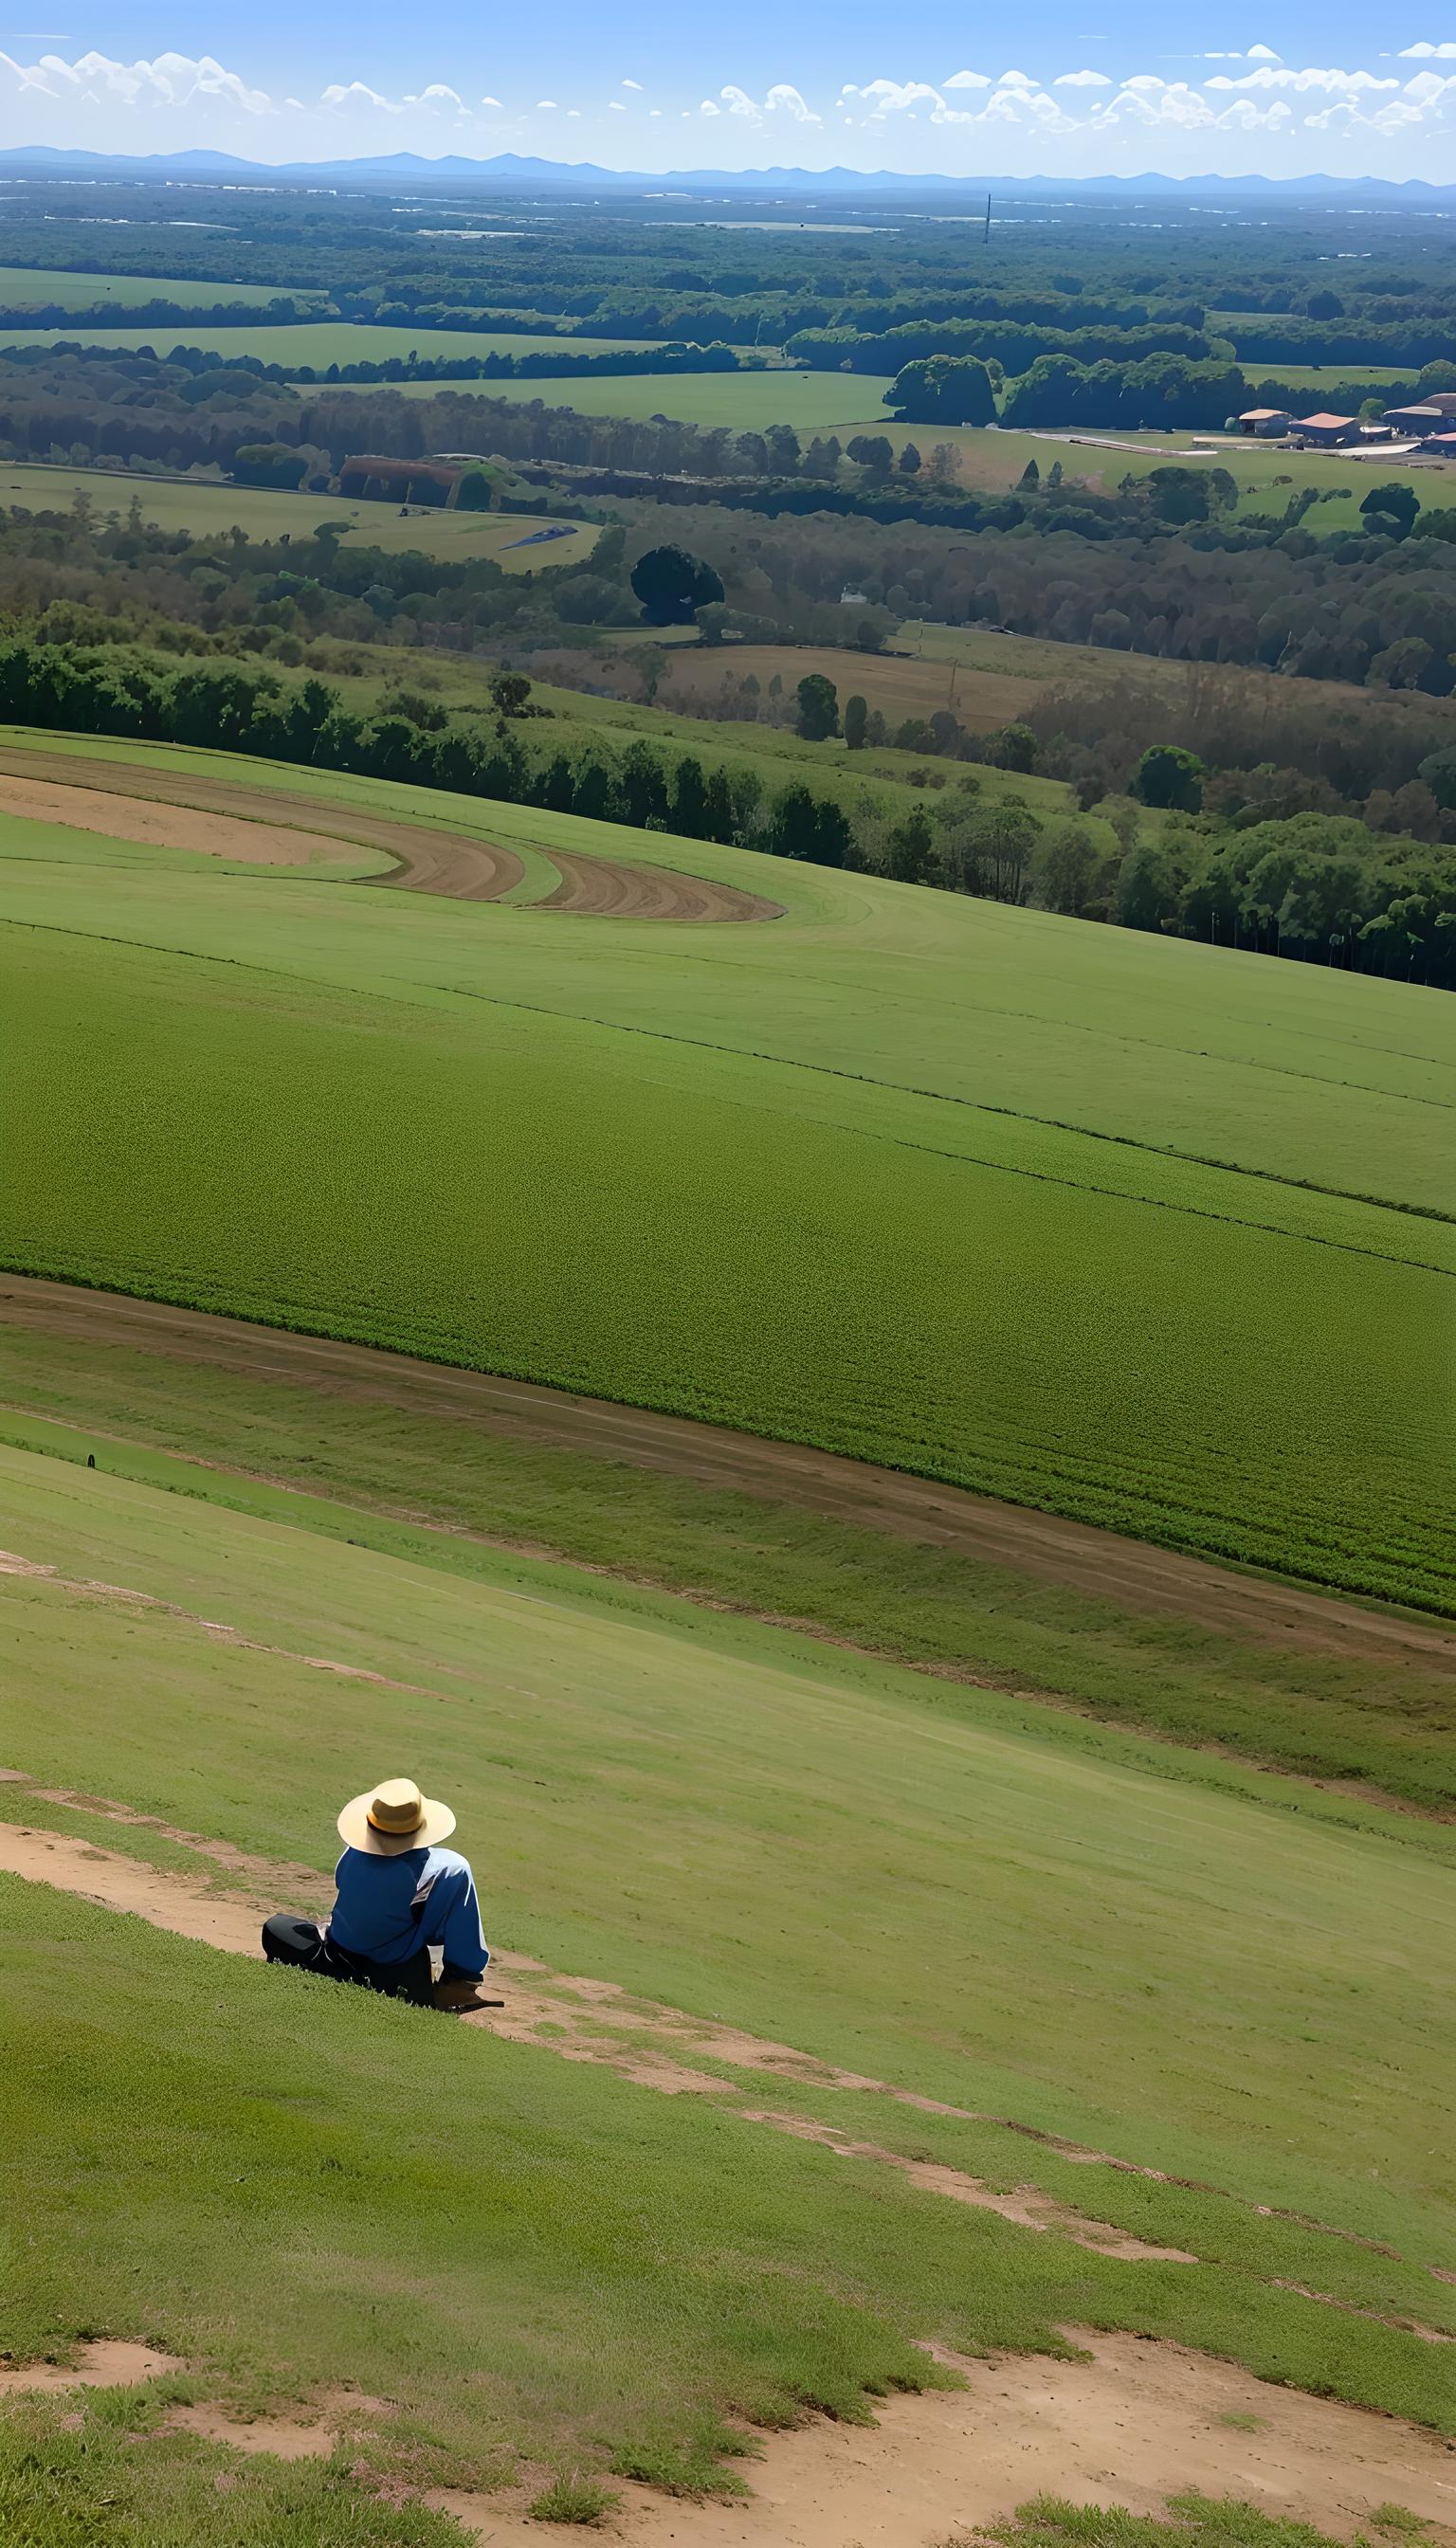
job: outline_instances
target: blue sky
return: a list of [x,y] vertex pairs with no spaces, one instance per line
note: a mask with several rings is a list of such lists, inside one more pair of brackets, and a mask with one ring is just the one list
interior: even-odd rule
[[1456,184],[1456,1],[1377,10],[1350,0],[1240,10],[1046,0],[1036,11],[971,14],[932,0],[905,15],[863,2],[789,12],[762,0],[711,13],[643,0],[619,13],[572,0],[553,9],[486,13],[451,0],[423,13],[374,7],[306,10],[274,0],[210,18],[206,0],[151,0],[140,8],[57,0],[53,27],[24,0],[0,17],[0,147],[31,141],[139,153],[210,145],[270,162],[407,149],[484,157],[504,149],[638,168],[844,165],[968,174],[1239,173],[1414,175]]

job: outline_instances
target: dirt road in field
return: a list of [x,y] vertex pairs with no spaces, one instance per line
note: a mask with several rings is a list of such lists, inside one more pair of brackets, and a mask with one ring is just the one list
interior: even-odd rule
[[[250,863],[299,865],[346,856],[350,848],[385,851],[393,865],[349,881],[469,901],[497,901],[523,880],[524,864],[515,852],[466,833],[384,817],[288,790],[72,754],[0,750],[0,810],[101,834]],[[782,917],[782,906],[751,892],[666,868],[567,852],[542,851],[561,882],[531,908],[598,917],[703,923],[764,921]]]
[[[145,840],[154,836],[143,827],[159,805],[192,811],[190,827],[183,812],[169,846],[216,852],[215,825],[198,816],[230,817],[234,834],[285,832],[314,843],[306,855],[347,856],[349,849],[378,849],[403,864],[414,858],[445,864],[454,854],[460,882],[431,888],[472,899],[497,899],[521,881],[525,868],[516,854],[467,835],[373,815],[308,794],[238,780],[217,780],[190,772],[54,752],[0,750],[0,786],[41,778],[68,797],[71,809],[46,818],[92,830],[106,829],[122,837]],[[113,807],[111,822],[86,821],[83,808],[92,796]],[[398,878],[384,873],[360,881],[390,883]],[[240,849],[225,855],[245,857]]]
[[143,802],[127,794],[28,778],[0,774],[0,813],[148,845],[188,851],[244,863],[303,865],[339,857],[340,842],[324,834],[218,813],[201,819],[194,808]]
[[1224,1634],[1335,1657],[1456,1666],[1456,1628],[1272,1583],[1062,1518],[852,1459],[522,1382],[146,1301],[10,1274],[0,1274],[0,1325],[117,1346],[162,1358],[466,1425],[737,1493],[959,1553],[1126,1608],[1183,1619]]
[[[748,2469],[752,2499],[730,2507],[668,2502],[645,2487],[623,2485],[611,2534],[632,2548],[934,2548],[1045,2492],[1152,2513],[1184,2488],[1238,2497],[1348,2539],[1392,2502],[1429,2525],[1456,2525],[1456,2449],[1396,2419],[1276,2387],[1172,2342],[1065,2328],[1084,2360],[1008,2356],[978,2362],[928,2347],[964,2385],[885,2404],[870,2429],[816,2420],[769,2440]],[[0,1867],[224,1951],[258,1957],[260,1914],[285,1900],[320,1906],[320,1878],[310,1869],[274,1866],[100,1800],[71,1798],[1,1774],[20,1807],[26,1793],[145,1827],[199,1853],[198,1874],[175,1874],[58,1832],[0,1820]],[[607,1983],[552,1973],[525,1956],[502,1956],[494,1969],[507,2006],[464,2021],[563,2057],[601,2063],[646,2089],[731,2098],[731,2082],[685,2066],[684,2054],[709,2051],[734,2065],[922,2101],[772,2043],[632,1998]],[[1181,2251],[1156,2248],[1051,2203],[1033,2186],[1002,2196],[954,2168],[915,2162],[823,2126],[736,2105],[744,2123],[810,2135],[848,2157],[878,2161],[906,2173],[921,2190],[992,2209],[1034,2230],[1056,2230],[1097,2251],[1145,2259],[1181,2273],[1217,2271]],[[205,2405],[185,2427],[207,2438],[290,2458],[325,2455],[336,2438],[389,2412],[387,2401],[319,2399],[315,2423],[260,2418],[243,2425]],[[0,2387],[21,2391],[127,2384],[174,2367],[135,2346],[86,2346],[72,2375],[46,2364],[0,2373]],[[542,2530],[525,2513],[529,2492],[493,2496],[435,2489],[424,2499],[496,2548],[537,2548]],[[234,1886],[251,1878],[261,1889],[250,1897],[216,1883],[225,1872]],[[1091,2166],[1126,2164],[1086,2150]]]
[[552,849],[548,855],[563,881],[535,908],[598,916],[699,922],[741,922],[781,918],[783,907],[761,896],[705,878]]

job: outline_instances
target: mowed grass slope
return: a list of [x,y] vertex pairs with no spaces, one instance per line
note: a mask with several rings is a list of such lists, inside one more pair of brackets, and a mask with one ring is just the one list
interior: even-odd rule
[[[780,2419],[804,2399],[854,2413],[864,2388],[934,2377],[909,2339],[1055,2349],[1064,2322],[1173,2334],[1296,2384],[1450,2424],[1444,2352],[1391,2320],[1451,2323],[1448,2157],[1439,2118],[1450,2087],[1452,1870],[1381,1832],[1347,1833],[1084,1754],[1053,1718],[1033,1731],[947,1715],[915,1678],[529,1560],[483,1552],[469,1580],[422,1551],[349,1546],[346,1517],[266,1518],[9,1449],[0,1453],[0,1542],[37,1570],[7,1585],[6,1766],[326,1878],[337,1800],[389,1757],[457,1805],[496,1942],[904,2087],[1198,2182],[1162,2184],[1084,2164],[1069,2199],[1096,2218],[1138,2202],[1140,2229],[1207,2261],[1115,2260],[912,2190],[875,2165],[786,2143],[755,2122],[764,2073],[677,2098],[296,1978],[243,1968],[82,1905],[7,1885],[8,2090],[34,2121],[4,2136],[24,2263],[1,2340],[28,2351],[95,2327],[160,2341],[244,2405],[344,2379],[412,2412],[416,2468],[457,2453],[458,2480],[499,2481],[518,2455],[711,2478],[725,2411]],[[825,2109],[841,2128],[1022,2184],[1073,2170],[1035,2140],[845,2093]],[[217,1874],[149,1827],[48,1805],[15,1782],[0,1790],[4,1816]],[[775,2108],[813,2107],[815,2093],[775,2073]]]
[[[549,815],[430,796],[413,810],[516,845],[549,882],[551,842],[748,881],[791,906],[781,922],[692,929],[451,903],[127,849],[45,825],[8,824],[3,891],[15,1054],[5,1260],[14,1266],[335,1332],[847,1450],[1172,1542],[1427,1604],[1444,1602],[1445,1431],[1436,1375],[1450,1342],[1449,1182],[1439,1137],[1454,1058],[1441,995],[1153,941]],[[398,811],[411,793],[253,767],[261,807],[272,783]]]

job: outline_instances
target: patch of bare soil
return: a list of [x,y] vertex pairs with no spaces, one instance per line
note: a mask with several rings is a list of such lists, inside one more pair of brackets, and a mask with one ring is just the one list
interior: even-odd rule
[[404,1355],[69,1285],[8,1274],[0,1278],[0,1320],[17,1328],[107,1342],[192,1364],[309,1388],[345,1401],[459,1421],[524,1442],[543,1444],[813,1512],[1002,1567],[1135,1610],[1178,1617],[1225,1635],[1342,1658],[1456,1666],[1456,1630],[1436,1620],[1415,1619],[1222,1569],[1214,1563],[848,1457]]
[[49,2394],[82,2389],[132,2386],[180,2367],[174,2360],[140,2343],[98,2337],[78,2347],[76,2364],[69,2366],[42,2361],[17,2366],[0,2361],[0,2394]]
[[[660,2094],[729,2096],[733,2083],[691,2063],[709,2058],[733,2069],[796,2078],[816,2087],[872,2094],[913,2110],[999,2126],[1089,2163],[1169,2183],[1163,2172],[1073,2144],[1011,2119],[941,2103],[725,2025],[641,1999],[597,1978],[557,1974],[527,1956],[503,1951],[492,1959],[491,1981],[505,1990],[504,2004],[457,2014],[451,2022],[485,2029],[507,2041],[531,2045],[565,2059],[598,2065]],[[211,1877],[170,1873],[59,1832],[0,1821],[0,1869],[53,1886],[227,1952],[261,1957],[261,1920],[272,1910],[304,1903],[317,1916],[326,1908],[327,1889],[311,1870],[273,1867],[104,1801],[32,1785],[17,1773],[0,1772],[1,1778],[47,1801],[141,1825],[181,1845],[197,1845],[231,1873],[251,1876],[258,1889],[247,1900],[213,1889]],[[900,2172],[920,2190],[985,2210],[1036,2231],[1054,2231],[1098,2254],[1184,2266],[1200,2263],[1191,2252],[1147,2241],[1053,2200],[1032,2185],[1002,2191],[948,2163],[914,2159],[801,2115],[735,2106],[739,2119]],[[1403,2320],[1409,2330],[1438,2343],[1452,2340],[1436,2330]],[[1304,2226],[1339,2238],[1349,2234],[1310,2220]],[[1345,2306],[1313,2290],[1304,2296],[1327,2307]]]
[[[895,2399],[870,2429],[818,2420],[769,2440],[750,2470],[752,2499],[736,2505],[668,2502],[644,2488],[627,2485],[608,2535],[634,2548],[930,2548],[1006,2516],[1041,2493],[1156,2515],[1171,2496],[1189,2489],[1249,2501],[1267,2514],[1310,2523],[1347,2540],[1385,2503],[1396,2503],[1450,2536],[1456,2521],[1456,2457],[1448,2446],[1381,2416],[1270,2385],[1170,2342],[1066,2329],[1089,2359],[938,2357],[962,2376],[964,2388]],[[491,2548],[540,2548],[540,2524],[504,2513],[490,2498],[454,2494],[443,2506]]]
[[259,2416],[244,2420],[209,2404],[172,2407],[164,2420],[164,2429],[187,2432],[201,2438],[221,2442],[245,2454],[264,2454],[290,2461],[330,2457],[339,2439],[337,2428],[325,2421],[309,2422],[281,2416]]
[[[383,851],[398,863],[397,871],[352,881],[389,884],[411,881],[405,871],[413,859],[453,875],[454,881],[424,888],[466,899],[497,899],[522,880],[524,866],[515,852],[429,824],[391,819],[313,796],[239,779],[223,781],[191,771],[48,752],[0,751],[0,773],[11,778],[56,780],[77,795],[103,793],[118,806],[174,806],[234,819],[237,831],[281,831],[301,827],[315,845],[308,856],[319,856],[319,843]],[[136,827],[148,818],[136,810],[111,821],[86,826],[139,839],[152,837]],[[206,827],[195,826],[199,836],[178,846],[207,848]],[[76,825],[80,817],[73,812],[62,818]]]
[[338,857],[338,843],[322,834],[221,814],[203,815],[191,809],[146,803],[133,796],[0,774],[0,812],[91,833],[245,863],[302,865]]
[[562,880],[557,889],[534,907],[585,915],[690,922],[737,922],[773,920],[782,916],[783,907],[757,894],[673,870],[564,852],[553,847],[548,854]]

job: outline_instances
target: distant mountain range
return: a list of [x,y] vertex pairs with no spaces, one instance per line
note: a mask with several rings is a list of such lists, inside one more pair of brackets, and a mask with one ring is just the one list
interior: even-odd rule
[[611,170],[592,163],[566,163],[508,152],[481,160],[455,155],[430,158],[411,152],[349,159],[270,165],[208,148],[136,157],[32,144],[0,152],[0,172],[21,177],[207,178],[353,182],[456,182],[467,180],[507,188],[650,195],[835,198],[974,199],[989,189],[1002,199],[1060,197],[1164,200],[1190,205],[1245,200],[1297,204],[1375,203],[1423,209],[1456,206],[1456,185],[1436,186],[1427,181],[1320,176],[1286,179],[1209,175],[1176,179],[1159,173],[1089,178],[915,175],[885,170],[773,168],[743,171],[696,169],[659,173]]

